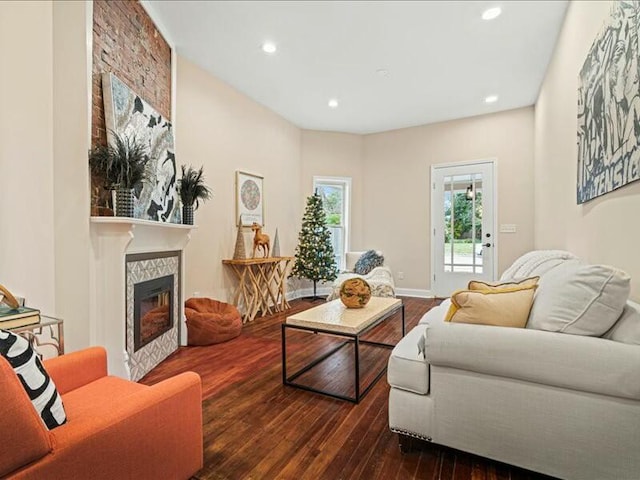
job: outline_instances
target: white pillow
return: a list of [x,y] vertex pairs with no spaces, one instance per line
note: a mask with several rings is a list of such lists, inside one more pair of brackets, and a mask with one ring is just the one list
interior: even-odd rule
[[610,329],[622,313],[630,292],[630,276],[624,272],[609,266],[581,264],[573,261],[568,261],[554,268],[541,277],[527,326],[527,328],[580,335],[601,336]]

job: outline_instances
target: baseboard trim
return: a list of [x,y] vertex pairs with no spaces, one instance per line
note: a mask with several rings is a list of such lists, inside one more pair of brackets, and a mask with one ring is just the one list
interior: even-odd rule
[[[286,297],[287,301],[293,300],[306,297],[313,297],[313,288],[303,288],[288,292],[287,291]],[[317,287],[316,292],[317,297],[324,297],[328,296],[331,292],[333,288],[327,287]]]
[[[403,288],[395,289],[396,295],[401,296],[421,298],[434,298],[434,294],[429,290]],[[309,297],[313,296],[313,288],[303,288],[288,292],[287,291],[286,297],[288,301],[305,297]],[[327,297],[332,291],[332,287],[318,287],[316,292],[319,297]]]
[[421,298],[434,298],[434,293],[429,290],[418,289],[402,288],[396,288],[395,293],[399,296],[403,296]]

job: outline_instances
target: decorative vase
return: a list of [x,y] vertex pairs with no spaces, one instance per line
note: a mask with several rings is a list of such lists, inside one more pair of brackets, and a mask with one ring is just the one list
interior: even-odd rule
[[182,223],[188,225],[193,225],[194,223],[194,206],[192,205],[183,205],[182,208]]
[[125,217],[134,217],[134,206],[133,189],[127,188],[116,188],[116,197],[115,201],[116,205],[116,216]]
[[371,289],[368,283],[363,278],[352,278],[344,281],[340,288],[340,298],[343,304],[348,308],[363,308],[369,301],[371,297]]

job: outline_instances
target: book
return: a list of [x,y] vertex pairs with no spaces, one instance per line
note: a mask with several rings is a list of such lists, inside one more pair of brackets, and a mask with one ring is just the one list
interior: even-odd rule
[[3,321],[0,322],[0,329],[9,330],[40,323],[40,314],[35,314],[11,320]]
[[39,316],[40,312],[39,310],[27,307],[12,308],[0,303],[0,325],[7,321],[33,316]]

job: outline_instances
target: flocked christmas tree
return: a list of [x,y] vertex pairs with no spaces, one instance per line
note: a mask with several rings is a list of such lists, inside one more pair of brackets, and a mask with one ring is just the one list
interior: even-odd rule
[[326,215],[322,203],[321,197],[317,193],[307,198],[307,204],[302,222],[302,228],[298,237],[298,244],[295,251],[295,262],[290,276],[309,279],[313,281],[314,300],[316,297],[316,287],[318,281],[333,281],[337,276],[338,270],[336,265],[330,232],[326,223]]

